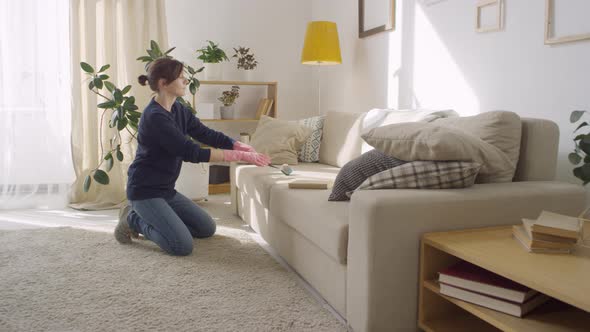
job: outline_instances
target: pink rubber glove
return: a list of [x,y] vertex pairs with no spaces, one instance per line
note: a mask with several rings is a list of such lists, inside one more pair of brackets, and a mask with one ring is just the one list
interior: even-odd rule
[[256,152],[254,148],[251,146],[247,144],[243,143],[239,141],[235,141],[234,145],[233,146],[233,150],[249,152]]
[[268,156],[260,153],[231,150],[223,150],[224,161],[230,162],[233,161],[241,161],[257,165],[258,166],[266,166],[270,164],[271,160]]

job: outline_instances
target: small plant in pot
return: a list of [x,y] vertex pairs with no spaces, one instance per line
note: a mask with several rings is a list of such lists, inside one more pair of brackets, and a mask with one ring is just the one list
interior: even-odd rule
[[205,74],[207,79],[221,79],[221,62],[229,60],[226,54],[218,45],[211,41],[208,41],[208,45],[196,51],[199,55],[196,59],[202,60],[205,65]]
[[250,53],[250,48],[246,48],[241,46],[234,49],[235,53],[231,58],[237,58],[237,69],[246,73],[247,78],[253,70],[257,67],[258,63],[254,56],[254,54]]
[[221,119],[234,119],[234,105],[235,101],[239,96],[239,92],[240,86],[232,86],[231,90],[223,91],[222,96],[217,99],[222,102],[223,106],[220,107],[220,111]]

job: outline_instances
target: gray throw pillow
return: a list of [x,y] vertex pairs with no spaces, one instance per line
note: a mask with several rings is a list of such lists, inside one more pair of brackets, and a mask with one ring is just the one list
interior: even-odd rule
[[331,195],[329,197],[328,201],[346,201],[350,200],[347,192],[353,191],[369,177],[383,171],[406,163],[406,161],[400,160],[394,157],[389,156],[377,150],[371,150],[345,164],[339,172],[335,180]]
[[[472,186],[482,165],[474,162],[460,161],[413,161],[378,173],[366,179],[356,190],[393,189],[451,189],[466,188]],[[354,191],[351,191],[346,194],[350,197]]]
[[311,134],[301,148],[298,154],[298,160],[302,162],[318,162],[319,160],[320,148],[322,137],[325,116],[318,116],[299,120],[299,123],[313,130]]

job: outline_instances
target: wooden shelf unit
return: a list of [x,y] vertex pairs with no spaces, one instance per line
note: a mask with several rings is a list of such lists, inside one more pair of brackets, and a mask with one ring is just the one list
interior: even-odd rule
[[[430,233],[424,234],[421,243],[419,317],[418,326],[425,331],[525,331],[538,332],[561,331],[590,331],[590,281],[590,258],[585,254],[576,252],[570,255],[535,254],[526,252],[511,236],[511,226],[505,226],[461,231]],[[516,317],[440,294],[440,290],[437,280],[439,271],[461,260],[470,262],[548,295],[555,299],[537,308],[523,318]]]
[[[267,86],[267,98],[273,99],[273,104],[269,112],[269,116],[277,118],[278,116],[278,82],[247,81],[230,81],[204,80],[200,80],[200,85],[225,85],[232,86],[230,85],[245,86]],[[202,119],[202,121],[219,121],[219,119]],[[259,121],[255,119],[239,119],[239,121],[251,120],[252,121]],[[226,121],[236,121],[234,120],[223,120]]]
[[[266,86],[266,98],[270,98],[273,99],[273,103],[268,115],[275,118],[278,116],[278,82],[245,81],[207,80],[200,80],[200,85],[225,85],[230,86],[234,85],[241,86]],[[206,125],[214,127],[217,124],[244,123],[253,123],[259,121],[258,119],[199,119],[203,122],[209,123]],[[215,194],[228,193],[230,192],[230,182],[219,184],[209,184],[209,195]]]

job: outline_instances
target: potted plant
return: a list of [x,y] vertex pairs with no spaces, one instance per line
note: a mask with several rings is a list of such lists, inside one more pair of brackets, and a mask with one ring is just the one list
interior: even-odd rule
[[213,80],[220,80],[222,75],[221,70],[221,62],[225,61],[229,61],[225,53],[218,45],[211,41],[208,41],[208,45],[202,48],[197,50],[197,54],[201,54],[196,58],[203,61],[205,68],[205,75],[206,79]]
[[258,63],[254,56],[254,54],[250,53],[250,48],[247,48],[239,46],[238,49],[234,48],[235,53],[231,58],[237,58],[237,68],[239,72],[245,73],[246,80],[250,80],[252,71],[257,67]]
[[217,99],[224,104],[220,108],[220,114],[222,119],[233,119],[234,115],[234,106],[235,101],[239,96],[239,86],[232,86],[231,90],[223,91],[222,96]]

